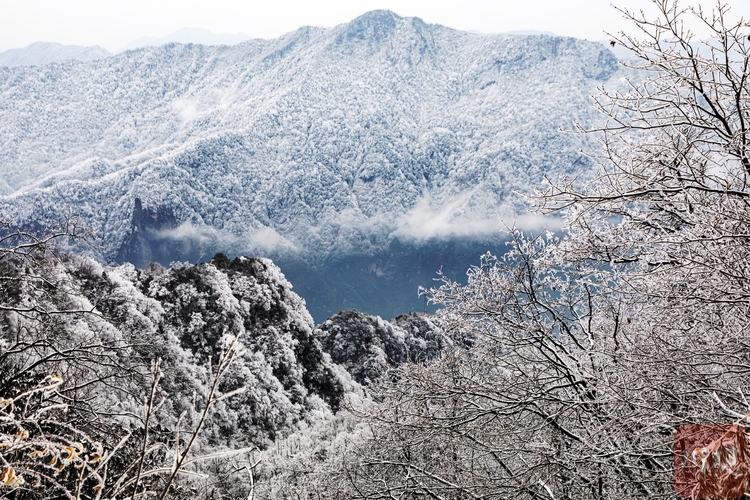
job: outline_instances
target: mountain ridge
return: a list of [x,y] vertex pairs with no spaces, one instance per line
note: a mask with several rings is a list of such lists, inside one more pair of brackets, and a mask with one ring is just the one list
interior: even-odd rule
[[111,55],[107,50],[99,46],[90,46],[64,45],[59,43],[38,41],[24,47],[15,49],[10,49],[0,52],[0,66],[38,66],[46,64],[64,62],[74,60],[87,61],[105,58]]
[[[0,68],[0,175],[4,196],[0,196],[0,216],[22,222],[55,222],[69,209],[100,236],[98,258],[106,262],[115,261],[132,230],[131,223],[136,197],[147,209],[169,208],[177,225],[153,232],[153,241],[171,239],[190,243],[191,253],[208,257],[219,251],[301,261],[317,266],[355,256],[381,256],[397,240],[413,244],[458,238],[484,240],[515,221],[534,229],[557,224],[530,216],[524,197],[549,176],[587,177],[593,168],[592,161],[578,152],[592,143],[590,138],[559,133],[577,121],[589,127],[599,119],[588,101],[600,83],[618,83],[626,74],[610,51],[598,43],[562,37],[472,34],[379,10],[332,28],[304,27],[273,40],[250,40],[234,46],[168,45],[138,49],[95,61],[47,65],[39,68]],[[178,252],[172,260],[186,260]]]
[[141,37],[130,42],[123,47],[121,51],[126,51],[148,46],[157,46],[169,43],[181,43],[186,44],[190,43],[204,45],[234,45],[248,40],[251,38],[244,33],[228,34],[216,34],[207,29],[186,27],[164,36],[160,37]]

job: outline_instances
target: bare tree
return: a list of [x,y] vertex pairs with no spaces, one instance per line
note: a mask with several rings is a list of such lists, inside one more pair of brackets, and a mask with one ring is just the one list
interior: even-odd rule
[[[237,459],[253,450],[196,450],[201,434],[217,403],[239,391],[220,392],[219,383],[242,348],[237,339],[226,335],[217,360],[208,359],[203,394],[195,394],[189,411],[176,420],[159,409],[171,397],[160,389],[161,363],[145,359],[150,351],[136,344],[142,340],[112,323],[80,291],[80,282],[88,273],[85,260],[67,256],[56,244],[68,238],[81,239],[88,235],[70,222],[65,227],[43,231],[21,231],[9,224],[0,225],[0,280],[0,496],[17,499],[56,498],[82,499],[155,497],[172,498],[196,494],[209,479],[200,465],[203,461]],[[235,461],[252,472],[258,461],[252,457]]]
[[556,241],[539,238],[527,240],[518,235],[515,249],[500,259],[486,256],[483,266],[472,270],[466,287],[447,280],[443,288],[433,291],[433,299],[448,307],[444,320],[460,347],[447,353],[437,362],[427,366],[403,367],[398,383],[383,388],[384,403],[360,410],[373,435],[361,445],[353,448],[344,462],[356,498],[379,498],[386,493],[397,499],[423,495],[432,498],[625,498],[637,497],[671,498],[671,434],[687,404],[671,408],[659,384],[668,376],[659,369],[635,370],[640,361],[659,362],[641,357],[641,350],[652,350],[640,337],[640,321],[616,323],[616,317],[628,309],[597,290],[586,274],[558,265]]
[[[8,222],[0,222],[0,390],[0,460],[3,470],[2,492],[17,498],[35,497],[41,491],[55,491],[57,495],[91,497],[101,491],[102,477],[97,471],[105,453],[102,443],[112,440],[112,448],[117,444],[118,434],[106,421],[108,410],[100,406],[96,393],[111,388],[125,391],[134,387],[127,382],[138,372],[122,360],[128,349],[126,342],[107,329],[91,306],[77,299],[71,284],[61,271],[66,256],[57,250],[69,239],[81,241],[91,235],[79,227],[73,218],[68,218],[59,228],[19,228]],[[75,330],[69,326],[78,321],[86,322],[90,328]],[[80,490],[89,479],[85,494]],[[92,337],[93,332],[104,333]],[[89,488],[98,488],[92,493]]]
[[[569,183],[554,184],[541,197],[543,211],[566,209],[571,233],[567,258],[590,259],[628,271],[625,278],[642,294],[681,300],[685,295],[708,304],[748,303],[747,237],[750,160],[748,149],[748,115],[750,47],[747,24],[743,20],[729,21],[729,6],[720,2],[712,13],[682,7],[674,0],[654,0],[659,16],[655,21],[623,9],[623,14],[632,20],[636,35],[621,34],[613,39],[631,51],[639,63],[633,66],[648,76],[625,93],[603,91],[595,103],[608,121],[600,130],[586,131],[599,134],[603,152],[596,157],[601,173],[581,191]],[[691,21],[708,29],[712,37],[702,42],[687,28]],[[673,287],[674,283],[684,283],[690,290]]]
[[[564,238],[515,236],[512,250],[500,259],[486,255],[481,266],[471,270],[466,287],[447,280],[431,294],[434,301],[446,306],[445,320],[458,348],[427,367],[404,367],[397,384],[383,388],[383,404],[361,410],[371,436],[353,444],[342,465],[351,498],[674,498],[672,442],[674,432],[682,423],[732,422],[742,418],[750,406],[744,394],[750,381],[750,345],[747,334],[750,281],[750,206],[748,141],[750,54],[750,29],[743,19],[730,22],[728,6],[720,2],[712,13],[681,7],[674,0],[654,0],[657,18],[621,10],[632,21],[637,34],[613,36],[614,41],[632,50],[645,77],[626,93],[602,93],[595,103],[608,121],[594,132],[601,138],[600,173],[583,187],[571,182],[554,183],[538,197],[543,211],[565,213],[568,226]],[[710,30],[712,38],[700,42],[687,28],[691,19]]]

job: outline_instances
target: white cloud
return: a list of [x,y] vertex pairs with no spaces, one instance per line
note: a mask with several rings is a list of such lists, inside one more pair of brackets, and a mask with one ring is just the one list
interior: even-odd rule
[[450,198],[450,201],[441,203],[428,195],[419,200],[417,204],[397,221],[397,228],[393,235],[418,240],[424,240],[433,238],[480,237],[515,227],[525,231],[538,231],[543,229],[556,230],[561,228],[563,223],[561,219],[528,212],[516,213],[509,207],[488,209],[482,204],[471,203],[477,192],[470,190]]
[[159,230],[154,234],[159,238],[186,241],[199,245],[209,245],[218,238],[219,232],[213,227],[194,225],[188,222],[186,222],[175,228]]
[[397,221],[397,229],[394,234],[398,236],[409,237],[420,240],[432,238],[440,238],[488,234],[500,230],[503,226],[501,217],[478,213],[468,208],[469,202],[474,192],[467,191],[451,198],[450,202],[440,203],[428,195],[419,200],[416,205]]
[[285,251],[294,252],[298,250],[295,245],[272,228],[268,227],[263,227],[247,235],[240,236],[208,226],[186,222],[175,228],[161,230],[155,233],[158,238],[176,240],[189,243],[200,248],[225,251],[230,253],[261,254],[268,252],[274,252]]
[[173,101],[171,104],[173,110],[180,118],[183,122],[187,122],[192,120],[198,115],[198,111],[196,105],[191,101],[187,99],[181,98]]
[[263,227],[250,235],[247,242],[247,246],[252,249],[258,251],[282,251],[297,252],[298,248],[291,242],[271,227]]

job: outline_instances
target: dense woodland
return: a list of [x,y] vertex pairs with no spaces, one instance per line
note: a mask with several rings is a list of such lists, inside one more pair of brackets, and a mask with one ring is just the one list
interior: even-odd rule
[[[567,222],[563,234],[530,234],[509,228],[509,250],[501,256],[484,255],[463,286],[444,277],[441,286],[423,292],[442,309],[434,316],[408,315],[389,321],[345,310],[316,327],[300,299],[271,260],[220,255],[200,265],[104,267],[92,259],[65,253],[69,240],[91,239],[72,219],[41,234],[18,232],[7,222],[0,257],[2,332],[0,339],[0,487],[7,498],[94,498],[587,499],[674,498],[672,440],[680,424],[706,422],[747,424],[750,359],[748,298],[750,294],[750,159],[749,148],[750,30],[723,5],[711,12],[694,11],[669,0],[654,0],[659,16],[623,13],[633,19],[633,32],[613,37],[613,42],[631,49],[645,75],[626,92],[602,90],[595,103],[605,118],[602,129],[580,131],[599,139],[601,149],[589,152],[600,172],[588,183],[552,178],[534,199],[540,212],[562,214]],[[703,42],[687,31],[694,22],[710,29],[713,37]],[[714,481],[740,469],[730,464]]]
[[172,211],[177,224],[151,228],[161,240],[177,239],[188,248],[161,261],[207,259],[218,252],[282,257],[290,253],[317,260],[330,255],[368,254],[388,247],[389,237],[416,238],[487,235],[502,228],[502,220],[525,214],[525,205],[515,191],[528,192],[545,173],[552,176],[589,171],[593,163],[578,151],[595,143],[586,136],[559,134],[559,128],[571,128],[575,119],[590,127],[598,118],[588,98],[603,81],[614,87],[628,74],[605,44],[566,37],[477,34],[460,31],[383,11],[373,11],[333,28],[305,27],[274,40],[252,40],[233,46],[172,44],[129,51],[102,59],[19,67],[0,67],[0,216],[24,221],[60,222],[60,207],[70,207],[99,236],[97,247],[86,249],[105,262],[113,262],[130,234],[135,199],[154,212],[163,206]]
[[484,251],[502,252],[500,230],[514,220],[526,227],[543,227],[519,193],[529,194],[543,176],[590,175],[593,162],[578,150],[596,147],[591,136],[559,133],[577,121],[590,128],[601,118],[589,103],[599,84],[622,88],[630,71],[620,65],[606,43],[546,35],[481,34],[465,32],[384,11],[374,11],[332,28],[305,27],[273,40],[250,40],[234,46],[172,44],[138,49],[90,61],[69,61],[36,66],[0,67],[0,217],[21,224],[59,224],[69,209],[98,236],[96,244],[75,249],[105,262],[131,263],[140,268],[153,261],[168,267],[172,261],[208,262],[215,253],[266,256],[280,265],[318,323],[343,309],[357,308],[389,318],[424,307],[415,290],[429,285],[439,267],[459,279]]

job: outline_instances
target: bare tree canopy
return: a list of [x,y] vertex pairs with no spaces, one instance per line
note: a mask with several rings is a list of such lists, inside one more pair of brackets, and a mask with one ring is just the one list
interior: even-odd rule
[[[601,152],[592,154],[601,169],[585,186],[572,181],[552,181],[537,199],[542,212],[564,214],[567,223],[564,235],[525,236],[512,230],[512,250],[501,258],[485,255],[481,266],[471,269],[467,286],[447,280],[431,293],[432,300],[446,307],[442,319],[456,346],[429,366],[404,366],[380,395],[384,402],[355,409],[368,428],[338,450],[340,473],[333,466],[309,482],[297,481],[294,491],[311,493],[334,483],[347,485],[343,498],[480,498],[579,499],[674,498],[672,441],[678,426],[688,423],[743,423],[750,406],[745,396],[750,380],[749,304],[750,290],[750,155],[748,151],[750,28],[743,19],[733,19],[726,3],[707,13],[673,0],[654,0],[655,15],[620,11],[633,21],[634,33],[613,35],[612,41],[631,50],[642,80],[629,82],[628,92],[601,91],[594,104],[605,116],[606,124],[598,130],[580,130],[600,138]],[[687,28],[691,22],[703,23],[713,35],[699,41]]]

